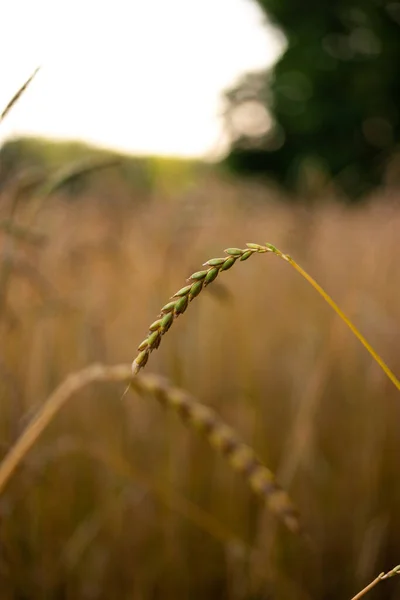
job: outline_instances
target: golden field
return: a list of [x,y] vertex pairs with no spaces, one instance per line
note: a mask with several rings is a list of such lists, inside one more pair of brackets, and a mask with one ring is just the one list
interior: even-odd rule
[[[296,272],[272,255],[259,255],[223,274],[194,301],[151,356],[145,371],[160,373],[213,408],[256,450],[297,504],[307,535],[306,541],[285,531],[236,473],[204,441],[151,398],[123,394],[124,384],[94,384],[74,395],[30,451],[0,497],[0,600],[45,599],[132,599],[327,600],[351,597],[379,573],[400,563],[400,400],[398,392],[347,328]],[[68,374],[95,362],[110,364],[130,362],[160,308],[208,258],[222,256],[224,248],[269,241],[295,258],[336,300],[396,373],[400,374],[400,206],[396,192],[383,192],[366,205],[351,208],[325,200],[312,205],[280,203],[275,193],[262,186],[230,179],[210,169],[195,176],[186,172],[182,186],[175,185],[180,173],[174,172],[150,189],[125,185],[115,174],[97,175],[89,187],[71,195],[61,189],[44,200],[5,184],[0,195],[0,448],[3,457],[45,399]],[[400,591],[396,578],[380,584],[369,597],[395,599]]]

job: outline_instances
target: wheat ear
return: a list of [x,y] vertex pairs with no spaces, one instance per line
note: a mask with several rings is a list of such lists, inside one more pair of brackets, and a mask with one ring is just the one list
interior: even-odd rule
[[152,394],[165,406],[176,411],[186,424],[204,435],[212,447],[227,458],[231,466],[238,472],[244,476],[247,482],[254,492],[262,497],[271,511],[293,532],[298,533],[300,529],[298,514],[287,494],[277,483],[272,472],[263,465],[251,448],[242,442],[235,431],[221,420],[215,411],[203,404],[181,389],[172,386],[165,380],[155,375],[135,377],[130,385],[141,394]]
[[140,369],[145,366],[149,358],[151,352],[159,347],[162,337],[170,328],[177,317],[185,312],[190,302],[200,294],[202,290],[215,280],[221,272],[225,271],[231,268],[237,260],[244,261],[248,259],[255,253],[265,253],[269,251],[266,247],[256,244],[247,244],[247,249],[229,248],[224,251],[227,255],[226,257],[209,259],[204,265],[206,269],[195,272],[187,279],[188,285],[178,290],[167,304],[162,307],[159,317],[150,326],[149,331],[147,336],[138,347],[139,353],[132,364],[132,371],[134,375],[138,373]]
[[164,405],[177,411],[189,426],[204,433],[214,448],[228,457],[231,465],[245,476],[252,489],[264,498],[270,507],[285,523],[292,531],[299,532],[299,524],[296,512],[285,492],[279,488],[271,472],[263,466],[251,449],[241,442],[236,433],[221,421],[214,411],[206,407],[181,390],[173,387],[160,378],[151,375],[139,376],[132,381],[131,365],[104,366],[97,363],[67,377],[48,398],[0,463],[0,495],[24,458],[59,411],[75,393],[90,383],[110,381],[121,382],[131,382],[131,386],[141,394],[154,394]]
[[194,273],[187,279],[188,285],[182,288],[171,297],[170,302],[163,306],[157,320],[151,324],[147,336],[138,347],[139,352],[132,364],[132,374],[136,375],[147,363],[151,352],[159,347],[163,335],[169,330],[175,319],[187,309],[189,303],[208,285],[215,280],[220,273],[231,268],[237,260],[244,261],[257,253],[272,253],[282,259],[293,267],[322,297],[337,314],[359,340],[395,386],[400,392],[400,382],[384,361],[324,289],[299,265],[288,255],[283,253],[269,242],[264,245],[248,243],[246,249],[230,248],[225,250],[227,257],[210,259],[204,265],[206,269]]

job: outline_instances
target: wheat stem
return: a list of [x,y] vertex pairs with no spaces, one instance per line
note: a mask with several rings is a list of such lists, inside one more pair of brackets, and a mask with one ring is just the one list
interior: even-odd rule
[[33,73],[21,87],[14,95],[8,103],[0,115],[0,124],[26,90],[40,69],[38,66]]
[[351,600],[358,600],[364,596],[368,592],[372,589],[381,581],[400,574],[400,565],[398,565],[392,569],[387,573],[382,572],[369,584],[353,597]]
[[327,303],[337,314],[348,327],[365,348],[395,386],[400,392],[400,382],[391,370],[377,352],[373,348],[352,322],[339,307],[324,289],[298,264],[289,256],[284,254],[272,246],[274,254],[286,261],[318,292]]

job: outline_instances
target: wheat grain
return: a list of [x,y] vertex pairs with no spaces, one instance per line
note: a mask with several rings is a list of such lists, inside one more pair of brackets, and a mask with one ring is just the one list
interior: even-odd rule
[[229,248],[224,251],[228,256],[220,258],[213,258],[202,264],[207,268],[193,273],[187,280],[189,284],[177,291],[167,304],[163,306],[157,319],[150,326],[147,337],[139,344],[138,349],[139,353],[132,364],[132,371],[135,376],[147,363],[151,352],[159,347],[162,337],[170,328],[177,317],[185,312],[190,302],[200,294],[202,290],[215,280],[221,272],[228,270],[235,264],[237,260],[244,261],[251,257],[254,253],[265,253],[271,250],[264,246],[256,244],[247,244],[247,249]]

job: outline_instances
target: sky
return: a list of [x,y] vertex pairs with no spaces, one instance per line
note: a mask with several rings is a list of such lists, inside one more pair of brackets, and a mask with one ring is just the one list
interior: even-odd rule
[[284,44],[281,34],[265,23],[261,10],[250,0],[12,0],[1,7],[0,36],[0,112],[37,66],[41,69],[29,88],[4,121],[0,129],[0,142],[21,135],[40,135],[56,138],[77,139],[129,153],[211,158],[222,154],[226,146],[221,115],[223,90],[232,85],[245,71],[269,67],[279,56]]

